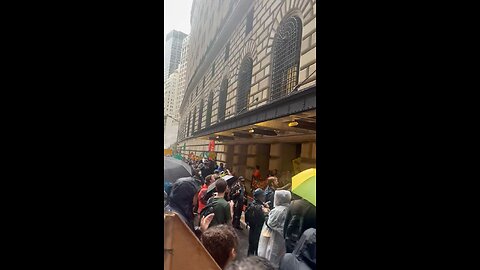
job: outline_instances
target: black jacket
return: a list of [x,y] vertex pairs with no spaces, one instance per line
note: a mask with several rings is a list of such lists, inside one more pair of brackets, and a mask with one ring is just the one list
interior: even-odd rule
[[268,205],[269,205],[270,210],[274,208],[274,199],[275,189],[273,187],[269,186],[265,189],[265,200]]
[[[263,203],[260,201],[255,199],[249,206],[246,211],[245,222],[253,229],[257,228],[262,228],[265,221],[265,216],[266,216],[262,209]],[[249,212],[249,208],[253,209],[252,213],[253,213],[252,217],[247,216],[247,212]]]
[[294,252],[285,254],[280,263],[279,270],[301,270],[316,269],[316,229],[310,228],[303,233],[295,248]]
[[[298,236],[299,239],[303,232],[309,228],[316,228],[316,207],[309,202],[303,199],[301,199],[292,201],[287,213],[284,228],[284,237],[286,241],[287,252],[292,252],[297,242],[292,241],[293,238],[290,233],[298,231],[296,226],[292,226],[291,222],[295,215],[297,219],[303,215],[303,223]],[[297,223],[292,222],[294,225]]]

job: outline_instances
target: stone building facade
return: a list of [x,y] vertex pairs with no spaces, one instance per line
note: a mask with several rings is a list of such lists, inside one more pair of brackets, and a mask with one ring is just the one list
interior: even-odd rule
[[[293,128],[280,126],[284,121],[299,119],[307,109],[298,109],[297,113],[278,114],[276,122],[273,115],[268,122],[249,123],[241,127],[235,121],[265,109],[270,105],[276,104],[281,100],[287,101],[303,91],[307,90],[315,95],[316,87],[316,0],[194,0],[191,13],[191,33],[189,39],[188,63],[185,95],[180,108],[180,123],[178,135],[178,145],[185,155],[191,152],[199,154],[208,150],[209,140],[232,134],[232,139],[216,141],[217,160],[225,162],[242,175],[248,175],[255,165],[262,164],[261,169],[266,174],[267,170],[280,169],[285,163],[291,172],[291,160],[303,156],[306,166],[315,166],[315,154],[311,152],[316,146],[314,131],[305,129],[297,134]],[[261,127],[263,123],[278,135],[271,137],[260,135],[237,137],[233,136],[237,132]],[[309,106],[309,112],[303,115],[310,122],[313,118],[316,126],[316,107]],[[257,158],[260,153],[267,158]],[[287,158],[281,158],[284,153]]]

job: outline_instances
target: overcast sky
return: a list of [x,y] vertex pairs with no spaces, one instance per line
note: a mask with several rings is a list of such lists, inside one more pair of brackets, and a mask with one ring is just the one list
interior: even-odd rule
[[193,0],[164,0],[164,13],[165,11],[164,18],[164,37],[163,39],[165,44],[166,34],[172,30],[176,30],[181,31],[187,34],[191,33],[190,32],[190,16],[191,8]]

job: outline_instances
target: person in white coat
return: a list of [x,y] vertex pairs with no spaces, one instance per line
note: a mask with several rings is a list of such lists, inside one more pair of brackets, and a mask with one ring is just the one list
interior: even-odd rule
[[291,199],[291,195],[290,191],[282,190],[276,190],[274,196],[274,207],[270,212],[268,218],[263,226],[258,248],[258,255],[267,259],[277,268],[279,267],[280,260],[286,252],[284,233],[284,226]]

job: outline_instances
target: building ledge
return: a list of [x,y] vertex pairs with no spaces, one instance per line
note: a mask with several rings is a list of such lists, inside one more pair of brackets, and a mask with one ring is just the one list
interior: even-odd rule
[[279,99],[250,111],[248,111],[206,128],[192,134],[192,136],[183,139],[178,142],[180,142],[199,137],[201,137],[224,131],[254,124],[286,116],[293,114],[316,109],[316,85],[294,94]]

